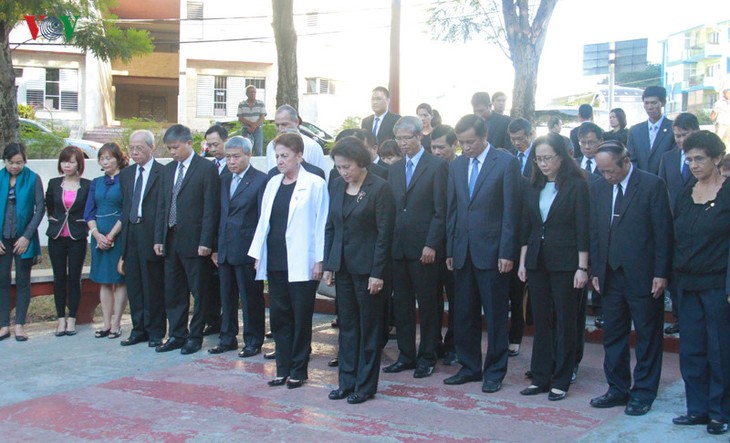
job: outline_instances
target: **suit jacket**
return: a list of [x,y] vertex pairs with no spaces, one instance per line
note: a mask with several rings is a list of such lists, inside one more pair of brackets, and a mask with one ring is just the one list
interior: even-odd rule
[[672,127],[673,121],[669,119],[665,116],[659,129],[652,147],[649,146],[649,133],[647,121],[642,122],[631,127],[629,131],[627,146],[632,161],[636,167],[654,174],[658,174],[660,162],[664,153],[670,150],[675,146],[675,142]]
[[63,181],[63,177],[56,177],[49,180],[45,196],[45,202],[48,219],[48,226],[46,234],[49,238],[56,239],[60,236],[63,226],[68,223],[70,237],[75,240],[86,239],[88,232],[88,227],[84,217],[84,211],[90,185],[90,180],[82,178],[80,180],[80,187],[77,192],[76,197],[71,207],[67,211],[63,202],[63,190],[61,186]]
[[[388,169],[379,165],[374,163],[369,163],[367,167],[368,172],[380,177],[386,182],[388,178]],[[336,167],[333,167],[330,172],[329,176],[328,187],[331,190],[333,187],[335,180],[340,177],[340,174]]]
[[[217,169],[213,163],[193,153],[193,157],[185,175],[177,197],[177,230],[180,252],[188,257],[198,257],[198,246],[204,246],[215,250],[220,213],[220,181]],[[168,224],[176,169],[178,168],[178,161],[172,161],[163,167],[161,195],[158,199],[158,207],[155,228],[154,244],[166,244],[168,229]]]
[[445,250],[446,220],[446,185],[448,173],[448,165],[446,161],[424,151],[413,173],[409,187],[406,189],[405,167],[407,158],[402,159],[391,166],[388,179],[395,201],[396,212],[395,225],[393,236],[392,257],[396,259],[416,260],[421,257],[425,245],[434,249],[439,257],[443,257]]
[[[378,144],[380,144],[384,141],[394,138],[393,130],[395,123],[402,117],[389,111],[388,111],[383,119],[380,123],[376,137]],[[361,128],[372,132],[375,115],[371,115],[364,118],[361,123]]]
[[373,278],[384,279],[390,258],[390,254],[395,213],[395,206],[389,183],[374,174],[368,173],[353,204],[345,208],[345,192],[347,185],[341,177],[334,180],[330,194],[330,208],[325,232],[324,269],[338,273],[344,267],[351,274],[367,275]]
[[598,277],[601,288],[605,288],[605,277],[608,265],[609,241],[618,242],[621,265],[625,274],[629,293],[634,296],[645,296],[651,293],[653,278],[669,278],[672,262],[673,222],[669,206],[668,194],[664,182],[658,177],[634,167],[629,180],[619,213],[621,214],[611,226],[613,198],[613,186],[604,179],[599,180],[591,188],[592,197],[591,212],[591,252],[590,257],[593,275]]
[[[147,261],[157,261],[163,259],[154,253],[153,244],[154,246],[155,229],[162,180],[161,178],[164,167],[155,160],[152,164],[144,191],[141,197],[142,209],[142,227],[139,231],[142,255]],[[129,230],[129,214],[133,211],[132,204],[134,189],[138,171],[137,165],[131,165],[120,172],[120,183],[123,200],[122,215],[121,219],[122,225],[121,237],[122,241],[122,257],[126,259],[126,254]]]
[[246,254],[252,241],[261,212],[261,203],[268,178],[266,174],[250,166],[239,183],[232,197],[229,195],[233,175],[230,173],[222,177],[221,182],[220,201],[221,213],[218,231],[217,251],[219,264],[226,263],[233,265],[253,264],[254,260]]
[[687,184],[695,184],[696,178],[690,173],[687,182],[682,176],[680,167],[681,165],[681,152],[677,146],[669,151],[665,152],[661,159],[658,174],[665,182],[669,195],[669,201],[670,207],[673,213],[679,195]]
[[585,178],[571,178],[562,184],[548,212],[546,219],[543,222],[539,206],[541,189],[529,185],[524,194],[525,202],[523,206],[522,227],[522,244],[527,246],[525,265],[527,269],[538,269],[538,256],[542,250],[545,266],[548,271],[576,271],[578,266],[578,251],[588,252],[590,248],[590,232],[589,228],[590,198],[588,184]]
[[520,180],[519,164],[516,158],[504,151],[490,147],[479,173],[472,198],[469,197],[468,182],[468,171],[471,159],[461,155],[451,162],[449,169],[448,196],[447,257],[453,257],[454,269],[461,269],[465,266],[468,250],[475,267],[482,270],[496,270],[500,259],[514,260],[517,255]]
[[511,121],[510,117],[492,112],[486,121],[488,129],[488,140],[491,145],[499,148],[510,149],[512,146],[509,136],[508,127]]
[[[314,263],[324,261],[324,235],[329,205],[329,197],[325,181],[320,177],[305,170],[302,163],[289,206],[286,234],[286,242],[288,266],[289,282],[311,281]],[[262,200],[262,210],[248,254],[258,261],[256,280],[267,280],[267,239],[274,198],[281,185],[284,175],[280,173],[268,181]]]

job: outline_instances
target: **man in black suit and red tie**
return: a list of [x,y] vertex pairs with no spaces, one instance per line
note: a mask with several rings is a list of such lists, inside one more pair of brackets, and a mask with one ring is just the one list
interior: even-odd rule
[[402,116],[389,112],[390,94],[387,88],[379,86],[373,89],[371,99],[371,107],[374,114],[364,118],[361,123],[361,128],[370,131],[376,136],[378,145],[386,140],[394,138],[393,129],[395,124]]
[[[463,154],[450,164],[448,183],[447,266],[454,271],[456,283],[455,304],[455,349],[462,367],[455,375],[443,380],[446,385],[456,385],[483,380],[482,391],[488,393],[499,391],[507,371],[508,349],[509,275],[517,255],[517,230],[520,183],[520,169],[517,159],[508,152],[496,148],[489,143],[486,122],[475,114],[460,118],[455,129]],[[481,314],[483,308],[486,317],[488,342],[486,359],[482,363],[481,344]]]
[[166,321],[164,305],[164,260],[153,251],[155,225],[158,201],[161,187],[161,178],[163,167],[152,155],[154,148],[154,136],[149,130],[137,130],[130,135],[128,150],[136,165],[122,169],[119,175],[123,200],[122,229],[121,233],[123,269],[127,280],[127,288],[132,324],[132,330],[129,337],[121,342],[121,346],[128,346],[147,341],[150,347],[155,347],[161,344],[166,332]]
[[[625,414],[634,416],[647,414],[657,396],[662,364],[664,292],[667,286],[672,263],[673,225],[667,190],[663,180],[634,166],[625,147],[618,141],[603,142],[594,158],[604,179],[592,185],[591,226],[591,251],[592,281],[594,290],[601,293],[604,324],[604,370],[609,387],[606,394],[592,399],[590,405],[599,409],[625,405]],[[630,364],[630,338],[633,321],[636,339],[636,364],[632,375]]]
[[660,86],[651,86],[646,88],[642,95],[643,105],[649,120],[635,125],[630,128],[626,147],[631,155],[631,160],[638,168],[654,174],[658,174],[660,162],[663,155],[675,146],[675,142],[672,129],[672,121],[663,115],[663,108],[666,103],[666,89]]
[[[165,256],[165,307],[169,323],[169,339],[155,349],[158,353],[181,349],[181,354],[191,354],[200,350],[202,345],[205,309],[206,285],[210,278],[210,256],[215,246],[220,210],[220,180],[215,165],[194,152],[191,131],[186,127],[177,123],[167,130],[163,139],[174,160],[165,166],[162,175],[162,186],[155,226],[154,247],[157,256]],[[191,292],[194,299],[193,315],[188,329],[188,319],[190,307],[189,296]]]
[[[392,165],[387,177],[395,200],[396,214],[392,248],[393,307],[399,352],[398,361],[382,369],[387,373],[395,373],[414,368],[414,378],[428,377],[432,374],[437,360],[437,347],[440,332],[437,314],[437,294],[438,260],[444,257],[445,234],[447,162],[426,152],[421,144],[422,124],[418,117],[406,116],[398,120],[394,128],[395,139],[401,147],[405,157]],[[416,352],[416,301],[418,305],[420,327],[420,344]]]
[[225,143],[225,155],[230,173],[222,177],[220,195],[221,214],[218,232],[217,251],[213,253],[212,260],[219,269],[220,281],[220,303],[222,307],[222,318],[219,344],[207,352],[215,354],[237,349],[238,323],[238,308],[240,300],[244,327],[243,336],[244,347],[238,355],[245,358],[259,354],[264,341],[265,327],[265,310],[263,292],[263,281],[255,279],[254,260],[247,255],[259,219],[261,202],[268,178],[266,174],[254,168],[250,162],[253,147],[249,139],[237,135]]

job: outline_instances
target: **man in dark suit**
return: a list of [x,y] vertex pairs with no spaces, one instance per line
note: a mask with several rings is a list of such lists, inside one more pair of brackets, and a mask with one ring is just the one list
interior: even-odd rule
[[[674,212],[674,207],[678,196],[687,184],[696,182],[694,175],[690,172],[689,167],[685,162],[685,155],[683,150],[684,140],[691,134],[700,130],[698,119],[693,114],[687,113],[680,113],[673,122],[673,133],[676,144],[674,148],[664,154],[661,160],[658,174],[666,183],[669,194],[669,202],[672,212]],[[678,301],[676,288],[670,283],[669,291],[672,303],[672,311],[675,319],[674,323],[666,327],[664,331],[667,334],[675,334],[679,332],[678,313]]]
[[149,130],[137,130],[130,135],[128,152],[137,165],[122,169],[119,176],[123,199],[122,224],[122,251],[123,269],[126,276],[128,296],[132,321],[132,330],[129,337],[121,342],[122,347],[148,341],[149,347],[155,347],[161,344],[166,332],[164,301],[164,260],[153,251],[155,225],[159,193],[161,188],[161,175],[163,166],[153,158],[154,144],[154,136]]
[[580,122],[579,126],[574,127],[570,132],[570,140],[572,145],[574,149],[574,157],[577,157],[581,155],[579,147],[579,136],[578,136],[580,129],[584,124],[588,123],[592,123],[593,119],[593,109],[591,105],[587,104],[581,104],[578,109],[578,118]]
[[[429,377],[433,372],[437,357],[439,323],[437,318],[436,291],[438,271],[436,262],[444,256],[445,240],[446,190],[447,166],[446,162],[426,152],[421,144],[422,124],[418,117],[406,116],[398,120],[394,128],[395,139],[400,145],[405,157],[392,165],[389,174],[389,181],[396,204],[396,215],[392,250],[393,266],[392,270],[394,294],[393,303],[399,355],[396,362],[384,368],[384,372],[393,373],[415,368],[414,378]],[[420,326],[420,345],[416,353],[416,300],[418,304]]]
[[226,142],[225,149],[229,173],[222,178],[220,196],[221,214],[218,232],[217,251],[213,253],[212,260],[218,267],[220,275],[220,302],[223,310],[219,343],[207,352],[215,354],[237,349],[238,323],[238,308],[240,300],[244,327],[243,338],[244,346],[238,356],[246,358],[259,354],[264,341],[265,327],[265,310],[263,292],[263,281],[255,280],[254,260],[247,255],[259,219],[261,202],[268,178],[264,173],[250,165],[252,146],[250,140],[237,135]]
[[675,142],[672,130],[672,121],[664,116],[662,110],[666,102],[666,89],[659,86],[651,86],[646,88],[642,95],[644,108],[648,116],[648,120],[631,127],[628,134],[627,147],[631,157],[631,161],[640,169],[647,171],[653,174],[658,174],[660,162],[663,155],[674,147]]
[[[517,227],[519,203],[520,177],[519,163],[513,155],[489,145],[486,123],[477,115],[467,115],[458,122],[455,129],[463,154],[449,165],[448,194],[447,266],[455,272],[456,287],[455,302],[455,344],[457,356],[462,367],[455,375],[444,380],[445,384],[454,385],[483,380],[482,392],[492,393],[499,391],[507,370],[508,348],[509,275],[517,255]],[[481,349],[481,313],[482,307],[486,316],[488,344],[486,358],[482,366]]]
[[[158,353],[182,348],[181,354],[191,354],[201,349],[204,325],[206,286],[210,279],[209,257],[215,245],[220,211],[220,180],[214,164],[194,153],[191,131],[183,125],[175,124],[167,130],[163,139],[174,160],[166,165],[162,173],[162,186],[155,225],[154,248],[157,255],[165,257],[165,307],[169,321],[169,339],[155,349]],[[189,296],[191,291],[194,299],[193,316],[188,330]]]
[[485,92],[477,92],[472,96],[471,103],[474,114],[482,118],[486,122],[488,134],[488,142],[493,146],[510,150],[512,149],[508,131],[508,127],[511,120],[508,116],[497,113],[491,112],[492,106],[489,94]]
[[373,89],[371,99],[371,107],[374,114],[364,118],[361,123],[361,128],[369,131],[375,135],[377,139],[377,143],[380,144],[386,140],[394,138],[393,131],[394,125],[399,120],[400,115],[389,112],[390,94],[387,88],[379,86]]
[[[591,407],[608,408],[624,404],[626,415],[644,415],[649,411],[657,394],[662,364],[664,290],[667,286],[671,267],[673,236],[672,219],[666,187],[661,178],[634,167],[624,146],[617,141],[607,141],[600,146],[595,158],[604,179],[592,186],[591,229],[591,248],[592,280],[594,289],[601,293],[604,322],[604,370],[609,387],[607,393],[590,401]],[[630,363],[630,338],[632,321],[635,327],[636,343],[636,363],[633,373],[633,387]]]
[[[203,332],[204,336],[216,334],[220,332],[221,328],[221,315],[220,282],[218,268],[211,262],[211,279],[207,287],[205,325],[206,325]],[[212,157],[220,178],[230,173],[227,167],[224,146],[228,138],[228,131],[222,126],[217,124],[210,127],[205,134],[205,140],[207,148],[207,156]]]

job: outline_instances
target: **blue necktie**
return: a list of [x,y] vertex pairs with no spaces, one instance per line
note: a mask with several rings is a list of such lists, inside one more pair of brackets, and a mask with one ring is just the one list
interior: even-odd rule
[[689,166],[685,163],[684,162],[681,171],[681,175],[683,179],[684,183],[687,183],[690,177],[691,172],[690,174]]
[[524,174],[525,162],[524,163],[525,155],[523,152],[519,152],[518,154],[518,158],[520,163],[521,174]]
[[413,173],[413,164],[410,158],[407,162],[406,167],[406,188],[408,188],[410,184]]
[[472,169],[468,185],[469,189],[469,193],[470,199],[473,195],[474,191],[479,172],[479,160],[475,158],[472,163]]

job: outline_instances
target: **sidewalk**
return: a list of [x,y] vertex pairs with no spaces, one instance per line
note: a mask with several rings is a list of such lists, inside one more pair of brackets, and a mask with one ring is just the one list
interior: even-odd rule
[[[204,351],[216,344],[217,337],[206,337],[202,351],[187,357],[176,352],[158,354],[144,344],[121,348],[119,340],[95,339],[92,326],[79,326],[76,337],[53,337],[55,322],[27,326],[31,340],[22,344],[10,339],[0,343],[0,369],[3,380],[0,395],[0,433],[3,442],[110,441],[154,442],[203,441],[296,441],[303,442],[400,441],[475,442],[479,441],[614,442],[727,442],[727,436],[708,436],[703,426],[686,428],[671,425],[671,418],[684,412],[683,385],[679,375],[677,354],[665,352],[660,395],[649,414],[642,417],[627,417],[621,408],[602,410],[589,407],[589,399],[606,391],[602,367],[603,353],[602,346],[588,343],[578,378],[564,401],[549,402],[546,395],[523,397],[518,392],[530,383],[522,376],[529,366],[532,338],[526,336],[520,356],[512,358],[502,390],[495,394],[482,394],[480,382],[450,388],[441,382],[459,368],[439,365],[431,378],[413,379],[411,371],[398,374],[382,374],[377,397],[359,406],[328,400],[327,393],[337,387],[337,371],[326,364],[336,351],[337,330],[329,326],[332,316],[315,314],[309,381],[302,389],[270,388],[265,383],[275,375],[275,363],[258,356],[241,360],[234,351],[214,357]],[[382,365],[392,363],[398,355],[395,341],[390,341],[385,349]],[[273,341],[268,339],[263,351],[273,350]],[[129,330],[129,317],[124,318],[125,337]]]

